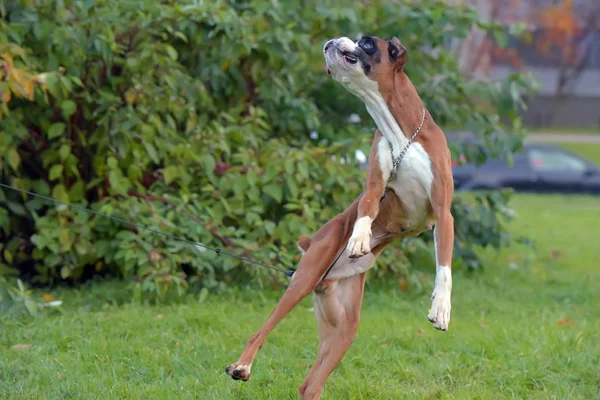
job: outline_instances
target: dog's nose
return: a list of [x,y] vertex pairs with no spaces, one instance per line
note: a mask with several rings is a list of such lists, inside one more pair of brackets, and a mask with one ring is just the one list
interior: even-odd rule
[[332,40],[329,40],[324,46],[323,51],[326,52],[327,52],[327,50],[333,46],[334,42],[333,38]]

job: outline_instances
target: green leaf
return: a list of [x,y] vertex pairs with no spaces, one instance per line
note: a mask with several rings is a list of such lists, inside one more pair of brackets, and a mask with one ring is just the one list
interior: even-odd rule
[[282,189],[281,185],[273,183],[268,185],[263,188],[264,193],[268,194],[270,196],[276,201],[279,203],[282,201]]
[[66,229],[62,229],[59,233],[59,242],[62,247],[63,252],[64,251],[69,251],[71,247],[72,243],[69,233],[70,232]]
[[293,198],[297,198],[299,191],[296,181],[293,179],[289,179],[287,182],[287,186],[290,191],[291,197]]
[[85,187],[86,190],[89,190],[99,185],[105,181],[105,178],[101,177],[97,178],[96,178],[87,183]]
[[177,51],[172,47],[173,46],[167,45],[166,50],[169,56],[172,60],[177,60],[178,56],[178,55]]
[[71,152],[71,148],[70,145],[66,144],[61,145],[59,152],[60,160],[65,161],[68,156],[69,156]]
[[61,103],[61,107],[64,117],[67,118],[71,117],[75,112],[77,107],[75,103],[71,100],[65,100]]
[[205,288],[202,288],[199,295],[199,299],[198,301],[200,304],[204,303],[208,296],[208,289],[204,287]]
[[44,180],[39,179],[37,180],[32,181],[32,187],[33,191],[37,193],[42,195],[46,195],[46,196],[50,194],[50,187],[48,183]]
[[55,186],[52,191],[52,197],[63,202],[68,203],[69,201],[69,196],[63,184],[58,184],[60,185]]
[[[3,229],[5,234],[8,234],[10,227],[10,222],[11,220],[9,216],[8,211],[2,208],[0,208],[0,228],[2,228]],[[0,249],[3,247],[2,243],[0,243]]]
[[5,249],[4,252],[4,257],[6,261],[8,264],[12,264],[13,260],[13,256],[11,252],[7,249]]
[[31,242],[37,246],[37,247],[42,248],[46,246],[47,244],[47,242],[43,235],[35,234],[31,236]]
[[6,203],[11,211],[13,213],[20,216],[25,216],[28,214],[26,209],[24,208],[22,204],[10,201],[7,201]]
[[69,197],[72,202],[76,202],[81,200],[84,196],[85,192],[85,186],[82,180],[77,180],[75,184],[69,189]]
[[181,32],[175,32],[175,36],[179,38],[186,43],[188,42],[188,38]]
[[235,177],[232,183],[232,186],[236,195],[243,195],[247,187],[246,180],[242,177]]
[[54,75],[48,75],[46,79],[46,83],[49,89],[52,90],[53,90],[55,86],[58,81],[57,77]]
[[148,156],[150,157],[150,159],[156,163],[159,163],[159,158],[155,148],[153,144],[148,142],[144,142],[144,147],[146,148]]
[[287,160],[286,158],[284,165],[285,165],[285,169],[287,174],[291,175],[294,173],[295,169],[295,165],[294,160],[288,158]]
[[168,165],[163,171],[164,179],[166,184],[168,185],[172,182],[177,178],[177,167],[173,165]]
[[115,157],[109,157],[107,161],[107,165],[112,169],[117,169],[118,167],[118,163]]
[[63,169],[63,165],[58,164],[53,166],[52,166],[49,173],[49,179],[52,180],[56,180],[62,177]]
[[508,37],[505,31],[497,29],[492,32],[496,41],[501,48],[505,48],[506,46],[508,41]]
[[119,170],[114,170],[109,172],[109,180],[111,189],[116,193],[122,195],[126,197],[129,186],[129,181],[123,177]]
[[52,139],[61,136],[64,132],[66,127],[65,123],[59,122],[60,123],[56,123],[52,124],[48,130],[47,135],[49,139]]
[[25,286],[21,280],[22,279],[18,279],[17,282],[19,290],[19,292],[23,295],[24,295],[26,291]]
[[71,272],[69,268],[65,266],[63,266],[60,270],[60,275],[62,279],[66,279],[70,277]]
[[84,84],[83,83],[80,79],[81,78],[74,76],[69,77],[71,78],[72,82],[76,84],[78,86],[82,88],[84,88]]
[[9,149],[6,156],[9,164],[15,170],[17,170],[21,162],[21,160],[20,156],[18,152],[15,148],[10,148],[12,149]]
[[38,307],[35,301],[31,299],[27,298],[26,300],[25,298],[24,304],[30,315],[35,317],[36,316],[38,315]]
[[60,81],[63,85],[67,93],[70,93],[72,90],[72,81],[69,77],[61,76],[60,79]]
[[309,176],[308,168],[308,164],[305,160],[301,160],[297,165],[299,171],[302,177],[302,178],[307,179]]
[[275,231],[276,225],[275,223],[271,221],[265,220],[264,222],[264,226],[265,230],[269,235],[273,235]]

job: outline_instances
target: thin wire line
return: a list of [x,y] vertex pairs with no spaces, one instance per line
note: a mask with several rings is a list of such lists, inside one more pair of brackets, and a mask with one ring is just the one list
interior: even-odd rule
[[97,215],[120,222],[124,224],[138,228],[176,240],[182,241],[192,245],[213,251],[218,255],[225,255],[253,264],[257,265],[276,271],[281,272],[291,277],[295,271],[292,270],[285,270],[270,266],[258,261],[253,260],[245,257],[236,255],[225,251],[218,247],[214,248],[198,242],[193,241],[144,226],[133,223],[117,217],[115,217],[88,209],[84,207],[68,203],[32,192],[20,189],[4,184],[0,183],[0,187],[2,187],[33,196],[55,203],[60,204]]

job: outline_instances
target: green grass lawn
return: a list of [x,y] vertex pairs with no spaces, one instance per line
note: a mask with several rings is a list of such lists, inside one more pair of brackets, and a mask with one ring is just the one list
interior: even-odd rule
[[[600,199],[591,197],[517,196],[514,204],[520,217],[513,225],[513,231],[534,237],[539,246],[536,252],[518,245],[499,254],[485,253],[487,264],[483,273],[454,272],[453,317],[448,333],[434,330],[426,318],[434,269],[428,269],[430,286],[421,290],[410,288],[408,293],[369,282],[357,339],[326,385],[323,399],[600,399],[600,226]],[[179,305],[149,306],[118,302],[126,295],[122,285],[109,283],[79,290],[60,290],[52,293],[65,302],[60,312],[46,313],[36,319],[7,312],[0,317],[0,399],[297,399],[297,390],[315,358],[318,340],[310,299],[303,302],[271,335],[254,363],[252,379],[246,383],[232,381],[224,372],[224,366],[236,360],[249,336],[264,322],[277,300],[279,293],[244,290],[223,295],[210,295],[202,301],[196,296]]]

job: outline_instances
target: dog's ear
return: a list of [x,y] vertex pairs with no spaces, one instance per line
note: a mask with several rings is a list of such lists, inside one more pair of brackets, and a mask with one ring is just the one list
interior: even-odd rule
[[400,42],[396,37],[395,37],[388,42],[388,52],[391,60],[395,65],[395,70],[402,70],[407,58],[407,53],[406,49]]

